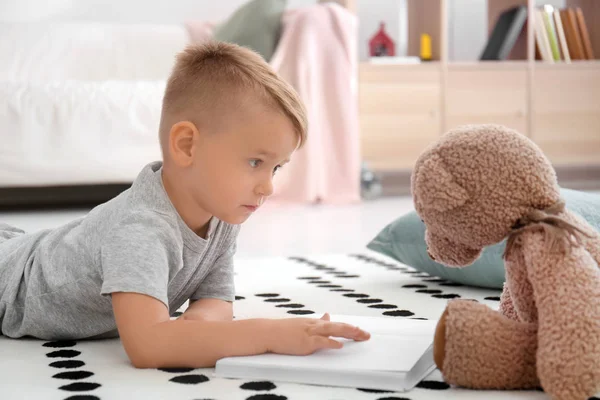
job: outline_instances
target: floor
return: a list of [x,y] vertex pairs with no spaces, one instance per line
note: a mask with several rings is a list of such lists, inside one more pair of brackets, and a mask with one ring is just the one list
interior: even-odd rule
[[[381,199],[366,201],[361,204],[339,206],[323,205],[304,206],[298,205],[267,205],[261,209],[244,224],[239,237],[237,258],[249,258],[311,254],[325,254],[357,252],[364,248],[373,237],[390,222],[413,209],[411,197],[387,197]],[[76,210],[13,212],[0,212],[0,221],[30,231],[55,227],[86,214],[90,210],[84,209]]]

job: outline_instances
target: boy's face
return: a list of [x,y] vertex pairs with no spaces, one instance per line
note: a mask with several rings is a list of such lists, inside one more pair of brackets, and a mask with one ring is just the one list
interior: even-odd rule
[[273,178],[278,169],[289,161],[298,144],[298,137],[291,122],[283,113],[266,107],[257,102],[238,112],[228,113],[232,115],[214,132],[199,132],[194,142],[193,161],[187,184],[195,204],[202,210],[228,223],[239,224],[245,221],[273,192]]

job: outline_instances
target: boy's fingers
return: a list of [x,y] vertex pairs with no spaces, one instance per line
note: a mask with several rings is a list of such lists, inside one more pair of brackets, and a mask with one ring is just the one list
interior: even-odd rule
[[320,318],[321,320],[330,321],[330,315],[327,313],[326,313]]
[[339,349],[343,347],[343,344],[340,342],[324,336],[313,336],[313,343],[315,348],[318,349],[330,348],[333,349]]
[[341,337],[349,339],[364,340],[371,336],[366,332],[357,327],[348,324],[342,323],[325,323],[319,325],[313,326],[309,331],[312,335],[328,336]]

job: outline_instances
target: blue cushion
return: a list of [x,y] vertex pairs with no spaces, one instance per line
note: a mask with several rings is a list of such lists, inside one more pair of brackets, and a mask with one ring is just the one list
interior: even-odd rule
[[[425,226],[417,214],[413,211],[395,220],[388,225],[366,246],[370,249],[388,256],[402,263],[429,274],[438,277],[454,282],[472,286],[501,289],[505,280],[505,273],[502,255],[505,247],[505,241],[485,248],[481,255],[472,265],[462,268],[451,268],[435,262],[429,257],[425,240]],[[566,203],[567,209],[579,215],[600,232],[600,195],[575,190],[561,189],[561,194]]]

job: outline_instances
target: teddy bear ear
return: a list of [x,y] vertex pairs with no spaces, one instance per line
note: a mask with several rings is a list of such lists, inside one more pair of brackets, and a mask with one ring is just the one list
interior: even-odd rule
[[433,154],[421,163],[417,168],[413,184],[415,197],[422,208],[434,210],[438,212],[445,212],[454,209],[463,205],[468,201],[469,196],[466,190],[457,183],[454,178],[445,166],[444,162],[439,155]]

